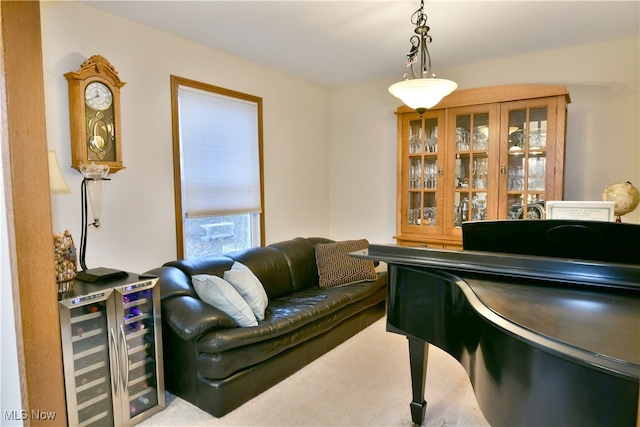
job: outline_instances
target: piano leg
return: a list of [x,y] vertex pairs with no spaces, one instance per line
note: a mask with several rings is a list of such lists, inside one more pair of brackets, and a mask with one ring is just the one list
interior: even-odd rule
[[429,343],[419,339],[408,337],[412,388],[413,397],[410,406],[412,422],[417,425],[422,425],[425,415],[427,403],[424,398],[426,378]]

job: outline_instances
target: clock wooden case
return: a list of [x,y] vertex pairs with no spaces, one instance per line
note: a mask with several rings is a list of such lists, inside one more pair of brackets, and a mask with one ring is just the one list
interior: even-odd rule
[[112,174],[124,168],[122,161],[121,121],[120,106],[120,88],[124,86],[126,82],[121,81],[115,68],[103,57],[99,55],[94,55],[81,64],[80,68],[76,71],[69,72],[64,75],[68,82],[71,139],[72,167],[79,169],[81,165],[92,163],[108,165]]

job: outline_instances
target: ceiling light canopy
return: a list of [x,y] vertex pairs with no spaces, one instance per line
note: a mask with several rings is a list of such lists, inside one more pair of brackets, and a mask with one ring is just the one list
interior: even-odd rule
[[[412,46],[407,58],[407,67],[410,67],[410,72],[404,74],[403,81],[391,85],[388,90],[393,95],[402,100],[404,104],[414,109],[422,115],[428,109],[434,106],[457,88],[457,84],[450,80],[436,78],[431,71],[431,60],[427,45],[432,39],[428,32],[430,28],[426,25],[427,16],[424,12],[424,0],[420,0],[420,8],[411,16],[411,23],[416,25],[415,35],[409,38]],[[417,75],[413,69],[413,65],[418,59],[418,53],[420,57],[420,70]]]

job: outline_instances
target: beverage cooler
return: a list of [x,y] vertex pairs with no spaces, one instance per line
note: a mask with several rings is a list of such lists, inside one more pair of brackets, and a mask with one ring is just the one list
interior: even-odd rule
[[72,290],[59,301],[64,365],[64,372],[69,426],[131,426],[165,408],[159,290],[155,288],[158,278],[146,278],[130,273],[127,278],[98,285],[77,280]]

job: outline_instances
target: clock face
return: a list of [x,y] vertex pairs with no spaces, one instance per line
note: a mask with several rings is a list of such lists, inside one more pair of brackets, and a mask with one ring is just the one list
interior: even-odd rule
[[98,111],[102,111],[108,109],[111,105],[113,100],[113,96],[111,90],[104,84],[100,82],[93,82],[86,86],[85,93],[85,101],[87,105],[93,109]]
[[87,85],[84,94],[87,107],[85,111],[86,129],[87,161],[115,161],[115,152],[114,148],[115,140],[114,97],[109,87],[103,83],[95,80]]

